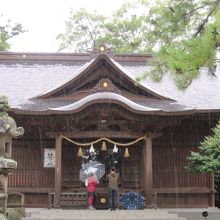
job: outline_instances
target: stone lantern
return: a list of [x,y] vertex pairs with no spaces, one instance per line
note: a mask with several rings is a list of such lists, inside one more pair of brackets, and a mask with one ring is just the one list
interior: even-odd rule
[[17,163],[15,160],[11,159],[12,149],[12,138],[16,138],[23,135],[25,130],[21,127],[17,127],[16,123],[14,119],[8,115],[7,111],[9,108],[7,100],[8,99],[4,96],[0,96],[0,206],[2,207],[2,211],[3,215],[6,215],[7,203],[7,193],[8,179],[8,175],[12,173],[17,167]]

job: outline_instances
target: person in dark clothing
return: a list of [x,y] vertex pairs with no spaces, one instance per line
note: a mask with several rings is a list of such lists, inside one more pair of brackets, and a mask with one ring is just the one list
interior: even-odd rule
[[112,168],[111,168],[110,172],[107,176],[108,184],[108,192],[109,206],[110,210],[114,210],[118,209],[118,187],[119,179],[119,175],[116,171],[115,167],[114,167]]

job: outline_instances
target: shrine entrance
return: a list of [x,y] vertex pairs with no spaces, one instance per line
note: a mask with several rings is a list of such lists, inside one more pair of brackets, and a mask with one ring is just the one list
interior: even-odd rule
[[[121,193],[128,191],[141,192],[148,196],[149,207],[152,203],[152,144],[151,140],[155,134],[153,132],[155,124],[151,124],[152,116],[144,117],[128,111],[124,108],[118,105],[111,104],[111,108],[106,104],[95,104],[76,114],[70,114],[66,116],[63,124],[63,128],[59,128],[59,133],[47,133],[51,137],[55,137],[56,142],[55,185],[54,202],[55,206],[60,207],[61,193],[71,192],[80,193],[86,193],[86,189],[84,183],[79,180],[79,173],[82,163],[93,158],[105,165],[105,174],[101,179],[96,191],[102,193],[107,193],[107,182],[105,177],[111,167],[115,166],[120,175],[121,179],[119,189]],[[144,122],[149,119],[147,124]],[[74,122],[73,126],[70,122]]]
[[[121,194],[128,191],[133,192],[144,193],[143,186],[144,167],[143,158],[144,137],[131,141],[131,139],[114,139],[114,141],[108,139],[114,143],[112,143],[105,139],[93,144],[96,140],[91,141],[91,140],[84,141],[79,139],[75,140],[64,137],[62,142],[61,175],[62,175],[61,182],[61,189],[60,194],[61,206],[75,206],[75,204],[80,204],[86,206],[86,188],[84,183],[79,178],[79,173],[82,165],[92,160],[97,161],[105,165],[105,174],[99,181],[96,191],[97,195],[96,200],[96,208],[101,209],[109,208],[107,203],[108,199],[107,193],[108,191],[108,185],[106,177],[111,167],[115,167],[117,171],[120,175],[119,192]],[[79,195],[83,195],[84,201],[79,198]],[[84,145],[86,143],[90,144],[86,146],[80,146],[80,144]],[[77,202],[73,201],[77,198]],[[91,152],[92,148],[94,151]]]
[[120,184],[120,188],[127,190],[128,188],[142,191],[141,190],[142,188],[141,176],[144,176],[139,172],[141,172],[142,164],[140,158],[142,158],[143,145],[143,141],[140,140],[140,143],[135,143],[131,146],[129,146],[128,141],[117,139],[116,143],[126,144],[127,142],[128,146],[127,147],[123,146],[117,146],[117,144],[110,143],[104,140],[92,145],[94,152],[90,152],[91,150],[91,146],[85,146],[81,147],[64,139],[62,146],[62,191],[79,191],[85,188],[84,184],[79,180],[79,172],[81,168],[83,163],[86,163],[91,160],[95,160],[100,162],[105,165],[105,175],[100,179],[99,183],[98,188],[106,188],[107,186],[106,176],[108,173],[111,167],[115,167],[120,174],[121,179]]

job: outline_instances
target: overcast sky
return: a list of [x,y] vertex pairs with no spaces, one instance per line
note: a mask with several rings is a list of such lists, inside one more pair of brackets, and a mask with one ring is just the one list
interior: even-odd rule
[[112,11],[120,7],[122,3],[126,2],[126,0],[0,0],[0,14],[2,14],[6,17],[11,19],[15,23],[21,23],[28,32],[19,35],[14,38],[10,41],[11,45],[11,51],[16,52],[57,52],[58,48],[58,43],[55,39],[58,34],[64,32],[65,28],[64,22],[70,14],[70,8],[76,10],[80,8],[85,8],[88,10],[93,11],[95,10],[101,13],[106,14],[111,14]]

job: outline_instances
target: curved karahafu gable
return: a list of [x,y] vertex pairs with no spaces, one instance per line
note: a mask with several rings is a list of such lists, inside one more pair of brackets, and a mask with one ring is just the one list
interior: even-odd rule
[[102,92],[104,93],[96,93],[88,96],[72,104],[65,106],[57,108],[49,108],[48,110],[52,112],[74,112],[82,109],[94,103],[108,103],[113,104],[111,103],[118,104],[124,106],[125,106],[132,111],[139,112],[157,112],[161,110],[159,109],[146,107],[142,105],[136,103],[118,94],[112,93]]
[[[88,96],[80,100],[70,104],[58,107],[52,108],[47,108],[43,110],[39,110],[17,109],[12,109],[17,113],[26,114],[30,114],[30,113],[34,115],[37,114],[43,115],[62,114],[70,114],[79,112],[84,109],[94,104],[115,104],[123,107],[127,109],[132,112],[139,114],[151,114],[153,113],[157,115],[165,115],[174,114],[178,115],[187,114],[193,114],[194,110],[195,109],[185,107],[183,106],[177,106],[173,108],[167,109],[161,109],[161,105],[165,104],[161,102],[168,102],[159,100],[159,104],[157,109],[155,105],[147,106],[147,103],[143,104],[140,104],[130,100],[118,94],[109,92],[104,92],[100,93],[95,93]],[[165,103],[168,105],[174,105],[170,103],[169,103]]]
[[91,90],[98,84],[97,80],[100,80],[104,78],[111,81],[117,87],[119,91],[124,92],[130,93],[134,95],[139,95],[151,98],[162,100],[172,100],[169,98],[165,97],[158,94],[138,83],[134,80],[128,76],[125,69],[118,63],[116,62],[106,54],[101,53],[94,59],[87,63],[83,66],[77,71],[71,79],[71,77],[60,83],[55,87],[49,90],[34,98],[35,99],[41,99],[54,98],[63,96],[72,95],[77,92]]

